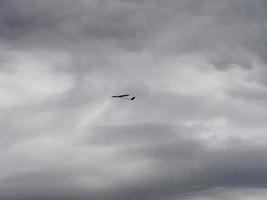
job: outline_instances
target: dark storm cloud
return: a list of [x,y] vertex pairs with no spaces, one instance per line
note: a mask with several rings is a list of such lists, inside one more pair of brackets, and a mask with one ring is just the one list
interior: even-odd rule
[[170,1],[166,2],[154,1],[75,1],[65,0],[64,3],[57,1],[33,1],[29,0],[17,1],[9,1],[1,0],[1,23],[0,32],[3,38],[26,47],[50,46],[65,47],[71,48],[72,44],[79,48],[89,48],[84,45],[96,47],[104,44],[114,49],[111,45],[127,49],[143,49],[147,51],[168,52],[187,54],[193,53],[207,55],[218,68],[225,68],[232,64],[236,64],[249,69],[253,65],[246,55],[251,53],[265,60],[266,40],[266,2],[262,0],[252,2],[247,0],[239,1],[209,1],[205,0],[199,1]]
[[21,2],[11,1],[3,1],[1,16],[1,31],[2,39],[6,39],[13,44],[22,48],[24,47],[33,48],[68,47],[80,45],[85,42],[89,46],[94,45],[95,41],[102,43],[101,40],[105,40],[106,45],[113,40],[121,40],[119,41],[131,40],[137,36],[144,25],[146,18],[141,18],[139,9],[142,8],[130,3],[122,3],[115,1],[108,2],[98,1],[64,1],[64,3],[57,1],[36,1],[26,0]]

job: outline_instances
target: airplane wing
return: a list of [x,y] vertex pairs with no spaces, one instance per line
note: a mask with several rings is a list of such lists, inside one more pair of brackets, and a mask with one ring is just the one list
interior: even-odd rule
[[124,95],[118,95],[118,97],[126,97],[131,95],[126,94]]
[[126,98],[123,97],[128,97],[131,95],[127,94],[123,94],[125,95],[115,95],[110,97],[119,98],[131,100],[134,100],[135,98],[136,97]]

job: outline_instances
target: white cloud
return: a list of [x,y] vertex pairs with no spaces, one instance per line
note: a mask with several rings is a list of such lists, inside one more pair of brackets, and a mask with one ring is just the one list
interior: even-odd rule
[[2,73],[0,76],[0,97],[1,107],[23,105],[28,104],[32,104],[54,98],[55,95],[59,95],[72,88],[72,80],[70,76],[62,74],[54,73],[52,69],[55,62],[47,60],[39,60],[40,57],[29,56],[26,54],[18,55],[11,55],[16,58],[16,62],[11,63],[16,70],[11,73]]

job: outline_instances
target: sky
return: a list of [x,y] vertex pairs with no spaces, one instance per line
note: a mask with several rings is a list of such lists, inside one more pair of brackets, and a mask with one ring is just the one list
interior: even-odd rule
[[[60,0],[0,0],[0,171],[0,200],[59,200],[230,200],[265,200],[267,193],[267,66],[267,0]],[[111,96],[126,93],[137,97],[134,101],[110,98]]]

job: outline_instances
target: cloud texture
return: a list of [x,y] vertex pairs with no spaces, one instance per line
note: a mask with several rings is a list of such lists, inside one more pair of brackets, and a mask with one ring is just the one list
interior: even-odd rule
[[[0,145],[0,199],[7,200],[39,199],[52,200],[56,199],[129,200],[224,200],[228,199],[247,200],[264,200],[267,193],[267,160],[266,156],[267,104],[267,66],[267,4],[265,0],[164,0],[0,0]],[[129,93],[137,97],[135,101],[125,101],[118,99],[111,99],[110,95]]]

